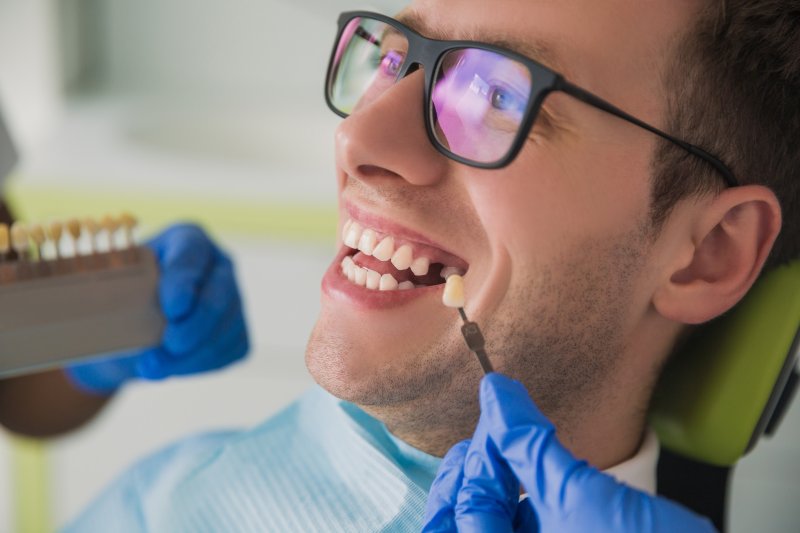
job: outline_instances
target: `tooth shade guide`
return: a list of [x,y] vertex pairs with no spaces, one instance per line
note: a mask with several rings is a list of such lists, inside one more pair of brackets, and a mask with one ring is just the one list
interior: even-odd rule
[[462,310],[465,305],[465,299],[463,278],[459,275],[455,274],[451,274],[447,279],[443,293],[442,300],[445,306]]
[[0,345],[4,350],[0,363],[0,376],[13,375],[35,368],[42,369],[57,366],[92,354],[116,352],[123,348],[135,348],[154,345],[160,342],[164,325],[157,299],[158,267],[152,253],[148,249],[136,248],[124,253],[109,253],[92,256],[91,260],[78,262],[71,259],[57,259],[35,262],[4,261],[0,263],[0,322]]
[[[90,256],[99,250],[93,245],[91,231],[83,231],[84,227],[77,219],[71,219],[65,223],[59,220],[51,221],[44,225],[36,223],[28,225],[20,221],[14,223],[11,228],[5,225],[6,242],[8,250],[4,253],[0,248],[0,255],[4,260],[13,249],[22,261],[8,262],[0,276],[0,284],[79,271],[120,267],[138,259],[140,252],[137,246],[120,246],[114,251],[119,257],[104,256],[89,260]],[[130,228],[130,222],[135,223],[135,219],[129,215],[121,218]],[[100,226],[92,221],[89,229],[96,230]],[[29,258],[35,258],[35,261],[24,261]],[[3,236],[0,228],[0,242]]]

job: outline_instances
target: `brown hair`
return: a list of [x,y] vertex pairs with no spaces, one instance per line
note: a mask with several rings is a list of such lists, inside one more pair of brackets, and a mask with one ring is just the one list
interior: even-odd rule
[[[678,46],[673,60],[665,71],[664,85],[667,92],[667,130],[713,153],[728,165],[741,184],[762,184],[773,190],[781,204],[783,215],[783,228],[768,260],[767,267],[800,257],[800,0],[712,0]],[[651,209],[652,219],[656,228],[661,227],[675,203],[691,194],[713,193],[724,186],[719,174],[704,162],[667,143],[661,143],[655,153]]]

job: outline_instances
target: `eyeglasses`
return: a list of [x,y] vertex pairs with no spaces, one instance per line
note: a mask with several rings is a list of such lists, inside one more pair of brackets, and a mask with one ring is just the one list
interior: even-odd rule
[[559,91],[644,129],[680,147],[710,164],[720,173],[728,186],[739,185],[730,169],[718,159],[704,150],[655,128],[568,81],[561,75],[533,60],[511,51],[485,43],[466,41],[445,41],[426,38],[394,19],[375,13],[357,11],[340,14],[339,31],[329,64],[326,82],[326,100],[329,107],[340,116],[347,117],[359,105],[373,100],[420,66],[424,67],[425,85],[425,123],[428,136],[437,150],[453,160],[478,168],[500,168],[510,164],[522,148],[544,100],[549,93]]

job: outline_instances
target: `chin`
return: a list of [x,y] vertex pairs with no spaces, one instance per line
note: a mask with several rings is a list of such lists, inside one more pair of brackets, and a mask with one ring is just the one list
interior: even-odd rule
[[455,361],[463,357],[463,351],[454,336],[441,333],[431,342],[421,342],[420,336],[413,339],[406,335],[389,341],[384,337],[346,336],[347,327],[323,310],[311,334],[306,348],[305,361],[310,374],[320,386],[336,397],[363,406],[386,406],[410,402],[435,393],[451,380],[451,374],[462,364]]

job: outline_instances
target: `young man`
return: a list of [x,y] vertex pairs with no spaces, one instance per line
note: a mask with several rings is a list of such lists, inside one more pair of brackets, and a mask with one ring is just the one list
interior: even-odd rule
[[[459,314],[441,305],[441,285],[429,287],[444,266],[466,273],[467,315],[481,325],[495,370],[521,381],[571,453],[639,488],[652,489],[647,478],[630,472],[656,466],[644,428],[647,404],[661,368],[683,331],[728,311],[747,292],[765,265],[798,256],[798,106],[795,96],[800,87],[798,2],[608,2],[525,0],[417,0],[398,17],[402,24],[363,13],[343,18],[328,82],[329,104],[346,118],[336,133],[336,168],[344,245],[323,279],[322,312],[306,348],[307,367],[321,387],[251,433],[210,435],[186,441],[144,461],[109,490],[74,525],[72,530],[160,531],[419,530],[436,461],[457,442],[473,436],[480,411],[476,392],[482,370],[462,343]],[[445,45],[418,37],[409,28],[428,38],[480,42]],[[453,509],[444,496],[437,509]],[[401,290],[400,281],[412,281],[413,289]],[[505,500],[517,501],[518,484]],[[558,528],[558,517],[540,523]]]

